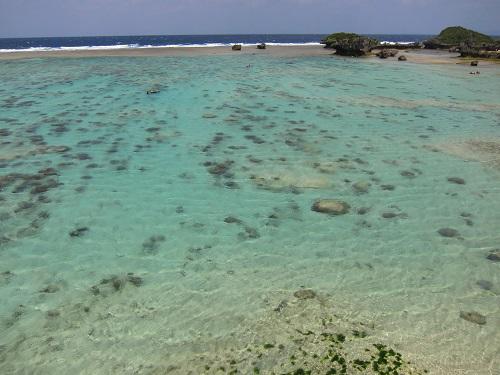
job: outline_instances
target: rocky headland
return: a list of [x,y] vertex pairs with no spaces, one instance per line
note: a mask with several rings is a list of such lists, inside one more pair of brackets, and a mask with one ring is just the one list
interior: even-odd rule
[[341,32],[335,33],[325,37],[322,41],[326,48],[331,49],[335,49],[335,54],[343,56],[349,56],[356,57],[374,54],[381,58],[394,57],[397,55],[399,50],[419,49],[442,50],[446,50],[451,52],[460,53],[460,57],[466,57],[496,59],[500,59],[500,41],[489,36],[460,26],[446,27],[439,35],[420,43],[402,44],[380,42],[373,38],[353,33]]
[[426,49],[445,49],[454,52],[459,52],[462,58],[463,57],[496,58],[500,58],[500,40],[496,40],[489,36],[460,26],[454,26],[443,29],[438,36],[423,42]]

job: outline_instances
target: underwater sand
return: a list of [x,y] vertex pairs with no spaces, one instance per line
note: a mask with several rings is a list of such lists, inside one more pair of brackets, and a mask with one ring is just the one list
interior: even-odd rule
[[[0,374],[148,374],[253,373],[292,372],[302,366],[322,374],[325,369],[313,360],[289,360],[300,352],[323,352],[319,338],[339,333],[347,337],[344,351],[353,357],[378,344],[388,345],[412,363],[402,373],[459,374],[500,374],[500,263],[486,257],[500,246],[500,150],[500,67],[484,67],[480,76],[471,76],[467,66],[407,64],[369,59],[342,59],[328,56],[280,57],[247,54],[239,56],[62,58],[0,61]],[[349,204],[350,212],[337,216],[311,211],[316,199],[339,199]],[[475,311],[486,320],[469,321],[460,316]],[[451,238],[437,233],[442,228],[455,229]],[[160,93],[145,95],[149,88],[158,86]]]

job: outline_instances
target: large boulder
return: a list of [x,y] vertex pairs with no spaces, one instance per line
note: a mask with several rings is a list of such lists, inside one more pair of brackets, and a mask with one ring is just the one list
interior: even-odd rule
[[261,43],[257,45],[257,49],[266,49],[266,45],[265,43]]
[[232,46],[232,50],[235,51],[241,51],[242,47],[240,44],[236,44]]
[[311,210],[316,212],[329,214],[337,216],[338,215],[343,215],[349,212],[350,208],[349,204],[343,201],[332,199],[318,199],[312,204]]
[[398,53],[398,51],[393,49],[384,49],[386,48],[382,49],[378,52],[376,54],[379,58],[384,59],[390,57],[395,57]]
[[332,34],[323,39],[322,43],[325,44],[325,48],[330,48],[335,49],[337,55],[348,56],[362,56],[368,53],[370,50],[378,45],[378,41],[375,39],[353,33],[346,33],[342,32]]

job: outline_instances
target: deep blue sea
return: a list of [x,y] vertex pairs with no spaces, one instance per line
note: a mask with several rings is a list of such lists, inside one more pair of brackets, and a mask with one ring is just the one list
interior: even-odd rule
[[[256,34],[254,35],[161,35],[139,36],[103,36],[81,37],[48,37],[26,38],[0,38],[0,52],[6,52],[24,50],[82,49],[140,48],[155,47],[184,47],[207,46],[223,46],[236,43],[247,44],[263,43],[281,45],[298,44],[318,44],[326,34]],[[416,42],[426,40],[430,35],[396,35],[375,34],[371,35],[381,41],[394,42]]]

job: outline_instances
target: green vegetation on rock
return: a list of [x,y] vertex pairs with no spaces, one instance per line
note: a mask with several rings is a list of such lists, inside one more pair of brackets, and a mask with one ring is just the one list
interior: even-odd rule
[[424,43],[427,48],[444,48],[457,47],[464,43],[471,45],[478,45],[494,43],[494,39],[484,34],[459,26],[446,27],[438,36],[429,40]]
[[325,44],[325,48],[332,48],[336,50],[336,54],[347,56],[360,56],[364,55],[372,49],[378,45],[378,41],[375,39],[353,33],[340,32],[338,33],[334,33],[324,38],[322,42]]
[[458,26],[453,27],[449,27],[445,29],[439,34],[438,39],[443,43],[452,45],[456,44],[460,44],[462,42],[471,42],[475,44],[488,43],[494,42],[492,38],[484,34],[468,29]]
[[335,44],[340,41],[354,41],[360,38],[361,36],[355,33],[337,32],[339,33],[334,33],[329,35],[323,39],[323,42],[328,46],[334,44]]

